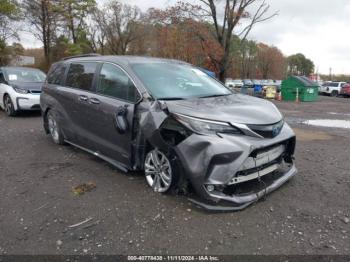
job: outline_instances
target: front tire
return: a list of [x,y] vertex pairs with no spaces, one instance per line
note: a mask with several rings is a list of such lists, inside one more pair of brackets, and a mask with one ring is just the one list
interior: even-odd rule
[[57,118],[54,113],[50,110],[47,114],[48,127],[49,131],[49,132],[54,143],[58,144],[59,145],[63,145],[64,143],[64,138],[60,128],[57,122]]
[[157,149],[152,149],[154,150],[149,151],[145,158],[144,166],[146,179],[147,183],[154,191],[158,193],[165,193],[170,191],[176,184],[178,180],[177,168],[176,167],[173,160],[164,153]]
[[5,95],[3,100],[4,108],[5,111],[8,116],[12,116],[12,117],[16,115],[17,111],[15,110],[14,105],[12,101],[10,96],[9,95]]

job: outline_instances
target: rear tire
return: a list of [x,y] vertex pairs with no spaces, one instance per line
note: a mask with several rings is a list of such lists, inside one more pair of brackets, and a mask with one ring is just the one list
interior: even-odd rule
[[64,142],[64,138],[60,128],[57,122],[57,118],[55,114],[50,110],[47,114],[48,127],[49,131],[49,132],[54,143],[59,144],[57,145],[62,145],[66,142]]
[[338,91],[334,90],[333,90],[330,95],[332,96],[330,97],[337,97],[338,95]]
[[4,107],[4,109],[7,115],[12,117],[16,115],[17,113],[17,112],[14,107],[14,105],[12,101],[10,96],[6,94],[4,97],[3,101]]

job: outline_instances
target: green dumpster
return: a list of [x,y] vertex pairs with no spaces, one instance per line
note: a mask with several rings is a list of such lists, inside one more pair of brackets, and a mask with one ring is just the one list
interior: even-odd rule
[[300,76],[291,76],[287,78],[287,79],[283,81],[281,86],[282,98],[285,101],[296,101],[297,93],[300,101],[305,102],[309,102],[316,101],[318,98],[318,90],[319,86],[316,82],[312,81],[306,77]]

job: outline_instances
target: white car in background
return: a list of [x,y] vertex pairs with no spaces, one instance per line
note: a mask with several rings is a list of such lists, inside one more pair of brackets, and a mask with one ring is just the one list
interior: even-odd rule
[[343,86],[347,84],[346,82],[325,82],[319,89],[319,93],[324,94],[330,95],[330,96],[334,97],[339,95]]
[[229,78],[227,80],[226,78],[225,85],[226,86],[230,88],[241,88],[243,85],[243,81],[238,79],[233,80]]
[[17,112],[24,110],[40,110],[40,97],[42,86],[47,76],[41,71],[37,69],[22,67],[0,67],[0,107],[6,112],[8,116],[15,116]]
[[240,88],[244,85],[243,81],[239,79],[235,79],[234,81],[233,79],[233,82],[235,86],[235,87]]
[[231,78],[227,78],[225,82],[225,86],[232,90],[235,88],[241,88],[243,85],[243,81],[238,79],[232,80]]

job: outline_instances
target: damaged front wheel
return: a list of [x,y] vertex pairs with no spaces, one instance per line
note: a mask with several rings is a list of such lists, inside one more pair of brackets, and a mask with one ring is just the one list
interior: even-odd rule
[[164,193],[170,190],[170,189],[175,182],[175,173],[173,169],[170,161],[166,155],[162,152],[157,149],[153,149],[146,155],[145,162],[145,172],[146,180],[149,186],[152,187],[155,192]]

